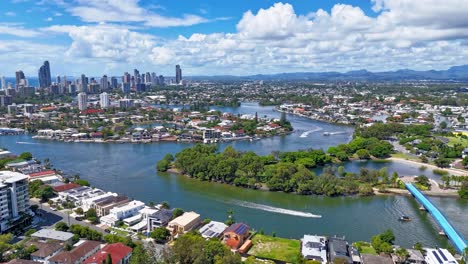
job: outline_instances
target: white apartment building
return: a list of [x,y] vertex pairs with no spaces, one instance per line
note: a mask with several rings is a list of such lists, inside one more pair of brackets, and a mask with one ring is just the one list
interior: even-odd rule
[[83,92],[79,93],[77,97],[78,105],[78,109],[81,110],[86,110],[87,108],[87,94]]
[[105,92],[104,92],[100,94],[100,105],[102,109],[106,109],[109,108],[110,104],[109,95]]
[[115,222],[121,220],[134,216],[140,213],[138,212],[145,207],[144,203],[140,201],[132,201],[124,206],[112,208],[109,213],[109,214],[100,218],[100,222],[103,224],[110,226],[114,226]]
[[8,171],[0,171],[0,228],[1,234],[10,228],[9,224],[10,220],[14,220],[19,218],[21,212],[26,213],[29,209],[29,202],[28,181],[27,183],[28,176],[21,173]]

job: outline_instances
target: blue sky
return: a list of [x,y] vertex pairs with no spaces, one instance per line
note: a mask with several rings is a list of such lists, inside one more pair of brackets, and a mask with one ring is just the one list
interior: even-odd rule
[[154,71],[160,74],[173,75],[174,64],[181,64],[185,75],[249,74],[305,71],[343,71],[365,69],[376,71],[394,70],[403,68],[422,69],[442,69],[466,63],[468,56],[468,0],[349,0],[343,1],[293,0],[285,2],[261,0],[216,1],[212,0],[193,1],[135,0],[1,0],[0,8],[0,75],[13,76],[15,70],[22,69],[28,76],[35,76],[43,60],[50,60],[53,74],[77,76],[82,73],[93,76],[107,75],[120,75],[135,68],[145,71]]

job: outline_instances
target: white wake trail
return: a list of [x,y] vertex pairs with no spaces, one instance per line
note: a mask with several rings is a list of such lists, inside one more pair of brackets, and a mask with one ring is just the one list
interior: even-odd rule
[[309,134],[320,131],[324,128],[316,127],[318,128],[314,129],[304,132],[300,135],[301,138],[305,138],[308,137]]
[[266,211],[276,213],[290,215],[309,218],[320,218],[323,216],[319,215],[316,215],[311,213],[293,210],[275,207],[266,205],[260,204],[244,201],[238,201],[237,200],[230,202],[233,204],[248,208]]

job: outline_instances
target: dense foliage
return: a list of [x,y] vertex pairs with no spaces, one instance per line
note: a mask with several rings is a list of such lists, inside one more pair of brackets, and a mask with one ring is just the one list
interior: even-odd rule
[[[228,145],[223,152],[218,152],[215,145],[197,145],[191,148],[187,148],[176,154],[174,165],[180,172],[201,180],[221,182],[249,188],[255,188],[266,187],[273,191],[296,192],[300,194],[315,194],[333,196],[349,194],[357,194],[368,195],[373,193],[372,186],[381,183],[388,183],[387,170],[373,171],[362,169],[359,175],[351,173],[346,173],[342,167],[338,168],[326,166],[321,176],[316,176],[310,169],[332,163],[333,158],[321,150],[306,150],[291,152],[278,152],[265,156],[259,156],[253,152],[238,152]],[[360,141],[368,142],[357,138],[350,149],[360,149]]]

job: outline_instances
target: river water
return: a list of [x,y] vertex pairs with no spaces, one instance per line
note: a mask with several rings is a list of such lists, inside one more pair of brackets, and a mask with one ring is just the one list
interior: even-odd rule
[[[316,196],[307,196],[250,190],[227,185],[204,182],[177,175],[157,174],[154,164],[168,153],[176,153],[192,144],[174,143],[170,142],[151,144],[110,144],[53,142],[34,140],[28,135],[0,137],[0,145],[17,154],[27,150],[40,159],[49,158],[54,166],[69,175],[80,174],[83,179],[89,180],[92,185],[106,190],[121,193],[146,202],[154,202],[168,201],[172,207],[180,207],[186,210],[193,210],[210,219],[224,221],[227,210],[232,209],[236,220],[245,222],[258,230],[262,229],[267,234],[274,232],[279,236],[291,238],[301,238],[304,234],[343,235],[350,241],[369,240],[371,236],[390,228],[395,232],[398,244],[409,247],[416,242],[421,242],[427,246],[446,246],[447,239],[438,235],[439,227],[427,213],[418,210],[418,205],[412,197],[398,196],[348,197],[335,198]],[[275,150],[288,151],[311,148],[326,148],[330,146],[348,142],[352,138],[353,128],[320,122],[296,116],[287,115],[295,130],[291,135],[274,137],[255,141],[238,141],[231,144],[238,150],[251,150],[261,154],[268,154]],[[453,224],[464,236],[468,238],[468,202],[456,199],[431,197],[430,199],[445,213]],[[389,173],[396,171],[401,175],[413,175],[426,174],[429,178],[439,179],[431,170],[421,171],[417,166],[399,162],[372,162],[350,162],[343,164],[348,171],[358,172],[360,167],[376,169],[387,166]],[[240,108],[215,108],[225,112],[253,114],[257,112],[259,116],[280,117],[271,107],[261,107],[254,103],[244,103]],[[402,223],[396,219],[403,214],[413,218],[412,222]],[[325,137],[322,132],[339,132]],[[223,149],[227,144],[222,143],[219,147]]]

